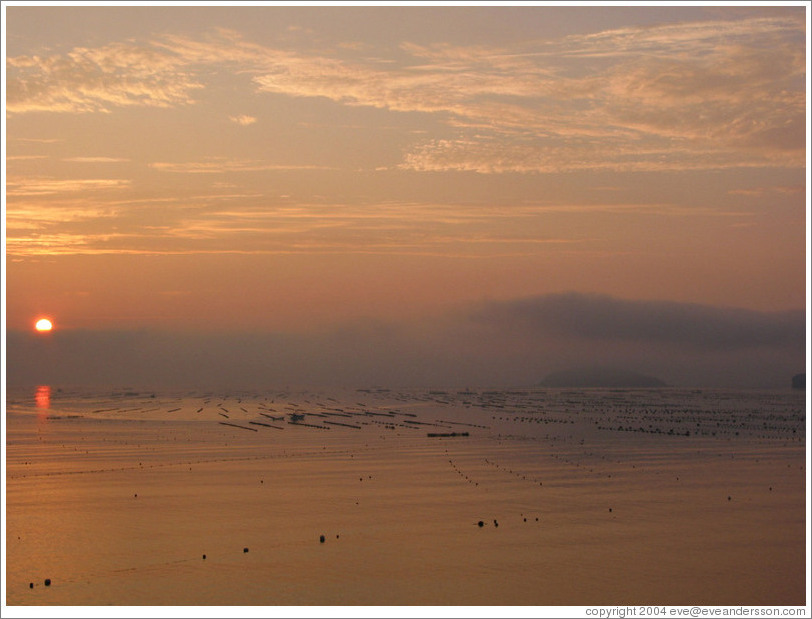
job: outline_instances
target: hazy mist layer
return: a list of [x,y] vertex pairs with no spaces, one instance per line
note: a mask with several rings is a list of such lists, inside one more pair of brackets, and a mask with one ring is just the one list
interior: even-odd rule
[[788,388],[792,374],[805,371],[805,314],[803,310],[773,313],[670,302],[621,300],[612,297],[572,293],[470,305],[429,319],[402,323],[361,321],[314,332],[173,332],[154,330],[67,330],[46,335],[13,331],[8,332],[8,384],[51,384],[172,386],[206,388],[263,388],[290,385],[329,386],[525,386],[537,384],[548,372],[581,367],[603,367],[643,372],[676,386]]

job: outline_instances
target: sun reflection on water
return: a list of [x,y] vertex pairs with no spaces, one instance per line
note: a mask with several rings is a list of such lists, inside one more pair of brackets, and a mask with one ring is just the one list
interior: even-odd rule
[[42,409],[50,409],[51,391],[50,386],[45,385],[41,385],[36,387],[35,398],[36,407]]

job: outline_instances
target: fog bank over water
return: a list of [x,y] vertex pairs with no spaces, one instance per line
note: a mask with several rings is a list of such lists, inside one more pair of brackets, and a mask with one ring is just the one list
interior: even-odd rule
[[471,305],[408,324],[360,320],[316,332],[257,333],[247,332],[173,332],[153,330],[56,330],[47,336],[11,330],[7,334],[7,379],[9,386],[47,383],[57,385],[125,385],[151,387],[230,388],[267,388],[288,386],[509,387],[537,385],[547,373],[578,367],[606,367],[651,374],[674,386],[789,388],[792,375],[805,371],[805,311],[768,312],[661,301],[633,301],[604,296],[569,293]]

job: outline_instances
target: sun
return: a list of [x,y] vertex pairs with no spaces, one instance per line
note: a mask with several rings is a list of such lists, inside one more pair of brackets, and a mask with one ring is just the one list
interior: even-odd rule
[[42,318],[36,321],[35,327],[36,331],[41,332],[49,332],[53,329],[53,325],[52,321],[46,318]]

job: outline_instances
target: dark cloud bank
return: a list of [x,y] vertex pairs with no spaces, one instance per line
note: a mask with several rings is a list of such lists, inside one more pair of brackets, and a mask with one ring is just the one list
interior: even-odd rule
[[805,371],[805,310],[771,313],[670,302],[622,300],[605,296],[558,294],[501,302],[480,303],[432,319],[408,324],[386,324],[369,320],[312,333],[183,333],[151,331],[95,331],[67,330],[44,336],[13,331],[7,334],[7,379],[9,386],[32,384],[202,388],[209,389],[364,386],[411,387],[517,387],[537,385],[548,373],[576,367],[608,367],[654,375],[674,386],[788,388],[792,375]]

